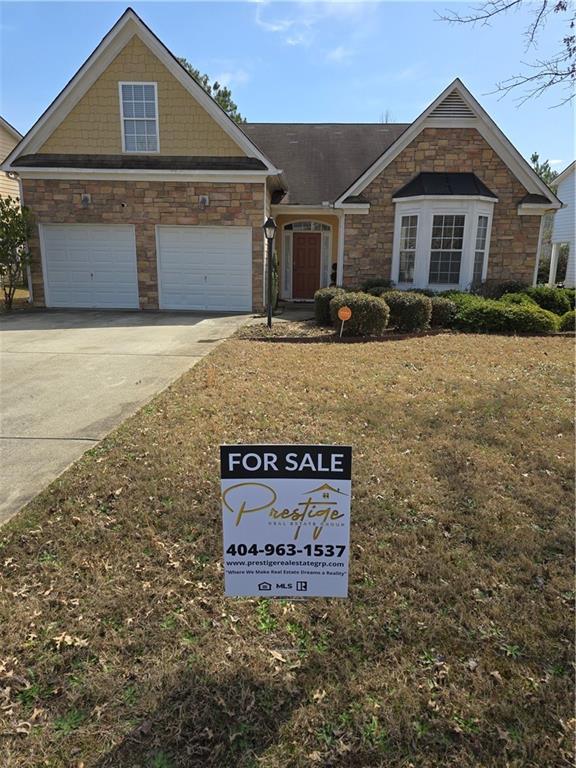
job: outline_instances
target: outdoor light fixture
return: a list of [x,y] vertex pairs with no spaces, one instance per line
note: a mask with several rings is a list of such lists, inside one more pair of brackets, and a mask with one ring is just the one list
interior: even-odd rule
[[273,276],[272,263],[272,245],[277,227],[275,221],[271,216],[265,222],[263,226],[264,234],[267,241],[267,254],[268,266],[267,273],[268,277],[267,294],[267,324],[268,328],[272,328],[272,280]]

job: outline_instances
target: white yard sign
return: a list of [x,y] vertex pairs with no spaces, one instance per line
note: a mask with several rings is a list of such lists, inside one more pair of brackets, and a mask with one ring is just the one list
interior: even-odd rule
[[351,485],[351,446],[267,445],[221,445],[221,480],[223,524],[225,595],[232,596],[295,597],[347,597],[348,587],[349,541]]

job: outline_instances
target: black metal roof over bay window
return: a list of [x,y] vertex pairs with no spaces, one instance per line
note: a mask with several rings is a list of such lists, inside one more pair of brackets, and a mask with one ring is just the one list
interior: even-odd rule
[[393,199],[430,195],[437,196],[480,196],[498,200],[497,196],[473,173],[455,173],[421,172],[393,195]]

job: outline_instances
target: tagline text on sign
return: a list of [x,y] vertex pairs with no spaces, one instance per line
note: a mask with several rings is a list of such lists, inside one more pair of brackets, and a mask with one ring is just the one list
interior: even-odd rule
[[350,446],[269,445],[221,446],[221,477],[224,553],[225,591],[227,596],[310,597],[322,596],[347,597],[351,482],[351,450]]

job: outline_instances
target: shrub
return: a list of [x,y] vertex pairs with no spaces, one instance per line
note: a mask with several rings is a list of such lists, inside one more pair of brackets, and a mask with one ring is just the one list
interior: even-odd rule
[[386,302],[390,308],[390,324],[399,330],[406,331],[422,330],[429,327],[432,310],[432,303],[430,298],[421,294],[401,291],[389,291],[382,294],[382,297]]
[[572,331],[576,330],[576,311],[572,309],[561,316],[559,323],[559,331]]
[[571,309],[575,309],[576,301],[576,289],[572,288],[566,288],[565,287],[564,292],[570,303],[571,307]]
[[547,333],[555,331],[557,327],[558,319],[554,314],[539,307],[526,304],[512,305],[504,302],[476,297],[471,297],[471,300],[460,303],[454,325],[460,329],[473,332],[508,332]]
[[533,307],[538,306],[534,300],[526,293],[508,293],[504,295],[498,300],[503,303],[517,305],[529,305]]
[[508,293],[516,293],[524,291],[527,287],[526,283],[516,280],[489,280],[472,287],[473,293],[484,298],[498,299]]
[[331,325],[330,306],[331,300],[335,297],[345,293],[344,289],[333,287],[328,287],[317,290],[314,296],[315,310],[315,320],[321,325]]
[[357,292],[343,293],[336,296],[330,301],[330,310],[332,321],[335,327],[339,329],[342,323],[337,317],[339,308],[347,306],[352,310],[352,318],[344,323],[343,335],[352,336],[375,336],[382,335],[388,323],[390,311],[385,301],[380,298],[372,296],[366,293]]
[[412,289],[407,289],[407,292],[412,293],[417,293],[431,298],[436,296],[439,294],[433,290],[429,289],[418,289],[414,288]]
[[392,288],[394,284],[393,281],[387,278],[367,278],[361,285],[361,290],[365,292],[370,292],[370,289],[375,288],[381,288],[388,289]]
[[456,303],[449,298],[434,296],[431,300],[432,309],[430,323],[432,327],[451,327],[455,319],[458,308]]
[[566,294],[565,289],[561,289],[547,286],[537,286],[525,289],[525,293],[537,303],[542,308],[552,312],[558,315],[563,315],[571,309],[570,299]]

